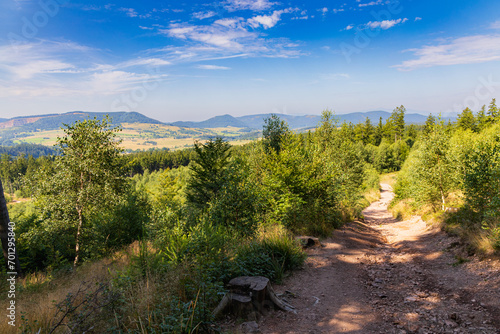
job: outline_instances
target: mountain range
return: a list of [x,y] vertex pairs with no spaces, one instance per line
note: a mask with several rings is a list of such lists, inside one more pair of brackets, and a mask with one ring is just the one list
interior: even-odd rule
[[[116,112],[108,113],[75,111],[62,114],[53,114],[32,116],[18,117],[10,119],[0,119],[0,130],[5,130],[17,128],[23,131],[45,131],[58,129],[64,124],[70,124],[76,121],[95,117],[102,120],[107,113],[112,119],[112,123],[116,125],[127,123],[162,124],[187,128],[206,129],[231,127],[240,128],[245,128],[250,131],[253,130],[261,130],[264,124],[264,120],[273,114],[260,114],[235,117],[228,114],[214,117],[201,122],[181,121],[170,123],[164,123],[136,112]],[[339,123],[346,122],[352,122],[353,124],[366,121],[367,116],[373,124],[378,124],[380,117],[384,123],[390,117],[391,113],[384,111],[369,111],[334,115]],[[302,116],[282,114],[276,114],[282,119],[286,121],[292,130],[315,128],[320,121],[322,116],[316,115],[306,115]],[[423,124],[427,117],[420,114],[413,113],[404,115],[406,123]]]

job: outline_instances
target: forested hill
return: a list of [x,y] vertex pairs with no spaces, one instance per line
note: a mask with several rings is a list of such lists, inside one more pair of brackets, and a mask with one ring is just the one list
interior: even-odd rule
[[8,120],[0,119],[0,129],[7,129],[21,126],[23,131],[32,131],[36,130],[45,131],[59,129],[64,124],[71,124],[77,121],[95,117],[101,121],[108,113],[112,119],[113,124],[132,123],[162,124],[162,122],[148,117],[136,112],[115,112],[111,113],[97,112],[72,111],[64,114],[53,114],[32,116],[20,117],[16,117]]

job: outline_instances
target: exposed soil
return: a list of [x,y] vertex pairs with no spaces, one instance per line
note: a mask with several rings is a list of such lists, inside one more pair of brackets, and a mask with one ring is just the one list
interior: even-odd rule
[[[296,307],[297,314],[278,311],[270,311],[258,320],[258,328],[252,327],[251,332],[268,333],[500,333],[500,261],[491,259],[482,260],[474,256],[468,256],[459,240],[427,225],[418,216],[398,223],[386,209],[393,196],[390,185],[382,184],[381,200],[374,203],[364,211],[365,222],[352,222],[334,233],[333,237],[323,241],[324,247],[308,250],[309,257],[303,270],[297,272],[280,286],[274,286],[277,293],[281,293],[287,301]],[[232,325],[237,331],[241,331],[242,326]]]

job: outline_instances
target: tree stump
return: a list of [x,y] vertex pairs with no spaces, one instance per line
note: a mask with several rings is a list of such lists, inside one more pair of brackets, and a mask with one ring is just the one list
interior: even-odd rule
[[309,236],[297,236],[295,239],[299,241],[303,248],[309,248],[322,247],[322,245],[319,240],[318,238]]
[[256,318],[262,314],[267,309],[276,308],[284,311],[296,313],[293,306],[277,297],[269,281],[266,277],[258,276],[253,277],[247,276],[241,276],[231,280],[228,285],[229,291],[224,297],[216,308],[212,313],[215,318],[226,310],[238,317],[247,318]]

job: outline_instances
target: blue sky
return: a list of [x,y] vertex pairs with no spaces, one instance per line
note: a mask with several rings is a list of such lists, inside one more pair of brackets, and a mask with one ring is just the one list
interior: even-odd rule
[[0,118],[80,110],[105,112],[120,111],[137,111],[162,121],[199,120],[227,113],[237,116],[260,113],[317,114],[328,108],[339,114],[358,111],[390,110],[402,104],[410,111],[440,113],[457,112],[468,106],[475,110],[495,97],[500,97],[500,2],[491,0],[394,1],[370,0],[318,1],[225,0],[221,2],[199,1],[146,1],[1,0],[0,5]]

